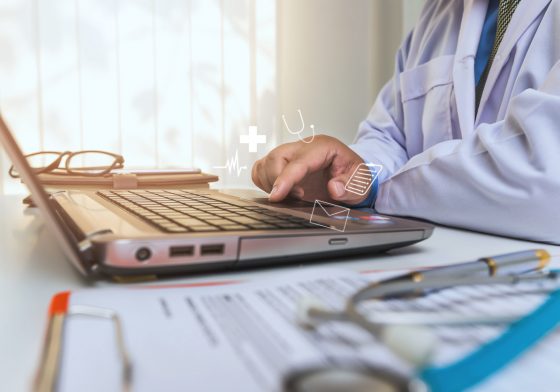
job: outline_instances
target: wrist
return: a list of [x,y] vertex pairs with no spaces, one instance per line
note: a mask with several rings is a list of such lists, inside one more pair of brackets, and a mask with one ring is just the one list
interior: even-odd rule
[[356,208],[374,208],[374,206],[377,196],[379,184],[379,175],[382,170],[382,166],[377,164],[365,163],[369,168],[372,179],[371,185],[366,195],[366,198],[360,202],[356,204],[351,205],[351,207]]

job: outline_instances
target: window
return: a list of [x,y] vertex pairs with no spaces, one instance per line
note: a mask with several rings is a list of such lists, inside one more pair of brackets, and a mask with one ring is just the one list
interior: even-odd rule
[[[279,142],[298,139],[283,130],[280,113],[297,122],[297,108],[303,110],[307,124],[315,124],[320,131],[350,142],[360,121],[365,117],[379,89],[391,75],[395,50],[403,32],[408,32],[423,4],[423,0],[406,0],[391,2],[354,1],[351,6],[344,1],[250,0],[1,0],[0,5],[0,107],[26,152],[48,149],[101,149],[123,153],[127,166],[172,167],[194,166],[221,175],[221,186],[249,186],[251,163]],[[239,143],[239,136],[247,134],[249,125],[258,125],[258,134],[267,134],[267,146],[259,146],[257,153],[249,153],[247,146]],[[0,193],[23,192],[23,188],[7,178],[8,163],[0,150]],[[214,168],[234,162],[237,153],[239,166],[248,166],[240,171]]]
[[[123,153],[127,167],[197,167],[220,174],[225,185],[250,185],[250,170],[243,170],[240,176],[213,167],[223,165],[238,152],[240,163],[249,165],[255,158],[244,145],[239,145],[239,135],[247,133],[248,125],[256,125],[273,143],[276,120],[276,0],[271,0],[4,0],[0,6],[0,107],[25,152],[45,150],[101,149]],[[6,178],[8,163],[5,158],[0,166],[0,190],[11,194],[21,188]]]

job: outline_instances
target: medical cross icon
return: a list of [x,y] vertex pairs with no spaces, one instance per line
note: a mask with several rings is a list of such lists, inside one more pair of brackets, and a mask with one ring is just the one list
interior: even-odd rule
[[248,133],[244,135],[240,135],[240,143],[249,145],[249,152],[257,152],[258,144],[262,144],[266,143],[266,135],[259,135],[257,126],[249,126]]

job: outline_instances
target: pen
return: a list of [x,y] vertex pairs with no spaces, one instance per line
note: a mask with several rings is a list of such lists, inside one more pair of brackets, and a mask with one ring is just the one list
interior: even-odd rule
[[426,279],[441,278],[459,278],[467,276],[479,275],[490,276],[501,276],[511,274],[515,275],[540,270],[547,266],[550,260],[550,255],[546,250],[540,249],[533,249],[494,256],[481,258],[475,261],[461,263],[443,267],[439,267],[423,271],[416,271],[395,277],[383,282],[406,281],[420,282]]

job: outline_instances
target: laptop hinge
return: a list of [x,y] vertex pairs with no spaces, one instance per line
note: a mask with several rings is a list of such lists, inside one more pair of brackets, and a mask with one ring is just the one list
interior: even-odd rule
[[[82,265],[91,273],[97,273],[98,267],[98,262],[94,250],[92,239],[100,235],[109,234],[114,232],[110,229],[100,229],[86,233],[80,230],[64,209],[59,206],[55,199],[51,196],[51,200],[53,200],[58,215],[65,223],[63,226],[64,230],[68,232],[70,236],[74,238],[79,256],[82,261]],[[57,194],[61,192],[56,192]]]
[[93,245],[92,244],[91,239],[99,235],[109,234],[113,234],[113,231],[110,229],[101,229],[88,233],[84,233],[84,237],[82,240],[78,242],[78,247],[80,251],[81,252],[85,252],[89,250]]

